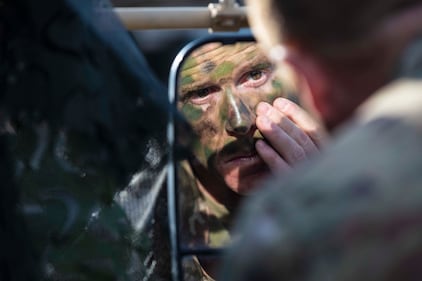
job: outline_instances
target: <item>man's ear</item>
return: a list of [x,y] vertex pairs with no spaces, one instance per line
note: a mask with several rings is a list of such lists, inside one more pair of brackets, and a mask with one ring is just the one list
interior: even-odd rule
[[330,77],[324,69],[322,62],[313,56],[302,51],[288,50],[285,55],[282,63],[288,65],[295,74],[295,81],[299,94],[301,105],[312,114],[315,118],[319,119],[320,115],[318,106],[320,102],[320,100],[326,98],[325,92],[329,89],[327,85],[334,84],[330,82]]

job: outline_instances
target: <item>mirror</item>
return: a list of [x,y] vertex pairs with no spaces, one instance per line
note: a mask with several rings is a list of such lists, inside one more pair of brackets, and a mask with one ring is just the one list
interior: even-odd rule
[[[192,128],[194,135],[190,140],[191,144],[185,158],[178,162],[174,170],[176,175],[175,200],[178,208],[177,229],[179,247],[175,250],[183,256],[193,255],[187,258],[194,266],[187,266],[188,262],[182,262],[186,278],[186,272],[198,265],[202,274],[213,276],[213,270],[216,260],[210,257],[206,258],[200,254],[212,253],[228,245],[233,238],[230,230],[240,201],[259,187],[259,182],[269,175],[269,169],[257,154],[254,143],[263,137],[255,125],[255,112],[257,104],[261,101],[271,102],[278,97],[286,97],[286,92],[272,65],[252,37],[213,36],[193,43],[185,48],[176,59],[173,68],[175,74],[170,80],[170,86],[174,96],[174,104]],[[176,140],[183,138],[176,127]]]

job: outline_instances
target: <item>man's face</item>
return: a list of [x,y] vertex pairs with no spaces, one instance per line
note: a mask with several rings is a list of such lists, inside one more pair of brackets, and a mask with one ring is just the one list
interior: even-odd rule
[[272,65],[260,50],[255,43],[239,43],[232,45],[223,45],[219,43],[209,43],[194,51],[182,67],[180,81],[178,107],[192,126],[198,137],[194,142],[193,154],[196,159],[195,163],[207,170],[207,176],[222,179],[229,188],[238,193],[247,193],[256,181],[267,175],[269,171],[267,167],[257,154],[254,146],[257,139],[263,136],[256,130],[255,121],[255,109],[259,102],[264,101],[271,103],[277,97],[284,96],[281,82],[275,78]]

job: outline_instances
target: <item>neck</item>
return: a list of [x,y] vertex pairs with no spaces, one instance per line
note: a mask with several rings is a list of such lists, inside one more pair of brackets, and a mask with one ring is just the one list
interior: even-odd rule
[[[206,182],[207,185],[205,186],[202,181],[197,178],[196,181],[199,189],[201,193],[216,205],[223,207],[228,210],[231,215],[237,208],[239,204],[240,196],[231,191],[227,186],[218,184],[219,185],[211,185],[210,182]],[[224,186],[225,190],[220,187]]]
[[213,173],[208,169],[200,164],[196,161],[191,159],[190,163],[199,188],[201,192],[217,203],[222,205],[226,207],[231,213],[236,210],[242,197],[230,189],[221,178],[215,173]]

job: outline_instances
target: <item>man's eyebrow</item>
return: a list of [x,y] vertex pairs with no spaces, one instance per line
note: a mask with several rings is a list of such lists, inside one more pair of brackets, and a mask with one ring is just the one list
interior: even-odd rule
[[272,63],[269,61],[262,61],[257,63],[252,66],[252,69],[257,69],[270,68],[274,67]]
[[234,73],[234,76],[237,77],[246,72],[257,70],[269,69],[273,70],[274,66],[270,61],[266,59],[267,58],[263,56],[261,57],[257,57],[250,60],[245,61],[237,67]]
[[183,77],[180,83],[180,85],[178,93],[180,99],[184,98],[189,92],[195,91],[204,88],[208,87],[210,83],[208,79],[207,80],[205,76],[204,78],[198,80],[194,80],[190,75]]
[[187,67],[184,67],[180,73],[179,88],[179,96],[183,97],[189,92],[197,90],[206,87],[210,84],[210,74],[218,65],[212,60],[207,60],[200,63],[197,59],[192,59]]

